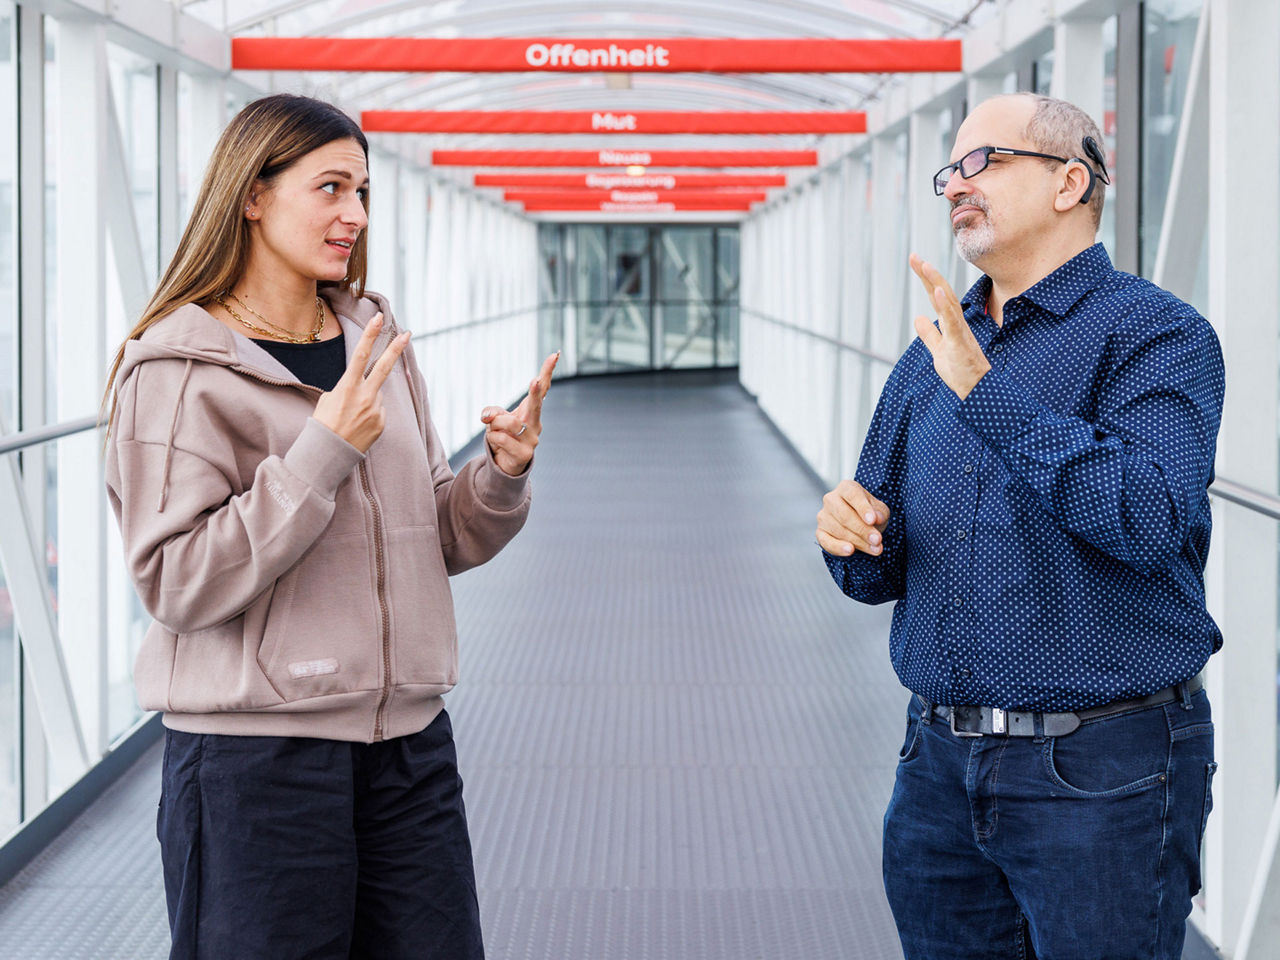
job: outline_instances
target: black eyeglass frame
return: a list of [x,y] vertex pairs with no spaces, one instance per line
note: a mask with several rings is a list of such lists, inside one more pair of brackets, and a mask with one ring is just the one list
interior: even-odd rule
[[[959,172],[962,178],[969,179],[985,170],[989,166],[991,155],[1031,157],[1056,161],[1066,164],[1078,162],[1084,165],[1089,174],[1089,185],[1079,202],[1087,205],[1093,193],[1096,179],[1100,179],[1106,184],[1111,184],[1101,152],[1094,138],[1086,137],[1082,143],[1086,153],[1100,168],[1101,172],[1096,172],[1089,162],[1079,157],[1068,158],[1020,149],[991,146],[983,146],[970,151],[957,161],[944,166],[934,174],[933,185],[936,196],[943,196],[952,172]],[[978,168],[966,173],[964,163],[976,154],[982,154],[983,162]]]

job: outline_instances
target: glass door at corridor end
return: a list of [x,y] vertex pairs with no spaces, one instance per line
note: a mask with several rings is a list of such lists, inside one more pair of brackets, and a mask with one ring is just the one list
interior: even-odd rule
[[540,351],[564,350],[560,368],[565,375],[659,369],[736,366],[738,317],[738,230],[736,226],[702,225],[661,225],[543,224],[539,232]]

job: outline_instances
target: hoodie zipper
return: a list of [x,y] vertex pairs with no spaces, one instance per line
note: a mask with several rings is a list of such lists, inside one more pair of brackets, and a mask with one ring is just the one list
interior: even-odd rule
[[375,714],[373,741],[378,741],[384,738],[383,722],[384,712],[391,690],[391,667],[389,625],[389,612],[385,592],[385,570],[381,512],[369,482],[366,464],[362,461],[358,468],[363,491],[373,511],[376,565],[376,586],[381,616],[381,641],[383,668],[383,684]]
[[[383,677],[379,700],[375,713],[373,741],[384,740],[383,725],[384,710],[391,691],[391,665],[389,623],[389,608],[386,596],[385,560],[381,510],[370,484],[366,461],[362,460],[358,468],[362,492],[369,504],[373,517],[376,572],[376,589],[380,610],[380,629]],[[233,367],[238,372],[267,384],[291,387],[315,394],[317,398],[324,392],[315,387],[295,381],[286,381],[264,375],[241,366]]]

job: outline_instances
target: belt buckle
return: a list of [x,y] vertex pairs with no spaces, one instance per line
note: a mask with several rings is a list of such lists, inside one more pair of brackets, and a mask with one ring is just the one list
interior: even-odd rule
[[[956,725],[957,707],[953,705],[950,709],[949,714],[950,729],[953,735],[959,738],[979,738],[984,735],[979,731],[958,730]],[[979,724],[981,719],[980,707],[978,717]]]

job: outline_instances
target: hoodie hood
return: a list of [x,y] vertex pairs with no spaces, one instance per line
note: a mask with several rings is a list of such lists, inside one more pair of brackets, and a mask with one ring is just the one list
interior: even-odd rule
[[[295,380],[293,374],[248,337],[233,331],[199,305],[193,303],[181,306],[149,327],[140,338],[126,342],[121,366],[117,374],[116,387],[124,382],[139,364],[152,359],[182,359],[231,367],[245,367],[278,379]],[[340,293],[336,285],[320,284],[318,291],[336,315],[351,321],[362,329],[381,310],[385,322],[382,337],[391,338],[398,332],[386,297],[368,290],[363,297],[358,299],[349,291]]]

